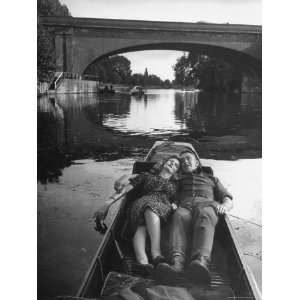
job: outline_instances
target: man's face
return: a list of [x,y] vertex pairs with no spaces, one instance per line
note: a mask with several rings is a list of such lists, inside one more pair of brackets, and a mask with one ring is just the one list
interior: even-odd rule
[[192,172],[198,167],[199,163],[196,157],[196,156],[191,153],[183,153],[180,158],[181,158],[181,162],[182,170],[185,174],[186,173]]

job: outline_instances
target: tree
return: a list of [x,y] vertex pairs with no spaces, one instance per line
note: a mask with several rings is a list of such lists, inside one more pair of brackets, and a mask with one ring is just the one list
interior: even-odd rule
[[110,58],[115,79],[115,83],[121,83],[126,84],[130,81],[131,73],[131,63],[126,57],[118,55],[117,55]]
[[165,79],[167,80],[164,80],[163,85],[165,88],[171,88],[172,86],[172,84],[170,80],[169,79]]
[[117,55],[112,57],[100,59],[88,66],[84,73],[87,76],[92,75],[97,78],[101,81],[122,84],[127,84],[130,82],[131,74],[131,63],[126,57]]
[[65,4],[62,5],[59,0],[38,0],[37,3],[37,10],[38,16],[71,16],[71,14],[68,8]]
[[191,63],[188,57],[189,56],[184,55],[177,59],[176,63],[173,67],[175,74],[175,84],[183,85],[187,85],[191,83],[191,78],[190,74],[191,70]]
[[37,28],[37,73],[38,81],[48,81],[52,73],[55,69],[55,43],[54,38],[48,30],[48,29],[43,26],[39,23],[39,17],[44,16],[71,16],[71,15],[66,5],[62,5],[58,0],[38,0],[37,3],[38,23]]
[[130,81],[131,85],[143,85],[144,81],[144,77],[143,74],[138,73],[134,73],[136,74],[133,74]]
[[50,73],[54,71],[55,69],[55,50],[53,38],[49,33],[43,26],[39,25],[38,24],[37,33],[37,76],[39,81],[44,82],[42,81],[47,81],[49,78]]
[[147,82],[148,80],[148,85],[161,86],[163,85],[163,80],[162,82],[161,78],[156,75],[152,74],[151,73],[148,77]]
[[148,72],[147,68],[145,68],[144,75],[144,86],[147,86],[148,82]]
[[241,74],[233,63],[226,62],[223,58],[217,57],[212,56],[205,53],[190,52],[188,55],[184,55],[177,59],[177,61],[174,67],[175,77],[175,84],[183,85],[184,86],[189,85],[193,85],[196,87],[207,90],[221,90],[230,88],[232,82],[236,83],[234,84],[235,88],[241,80]]

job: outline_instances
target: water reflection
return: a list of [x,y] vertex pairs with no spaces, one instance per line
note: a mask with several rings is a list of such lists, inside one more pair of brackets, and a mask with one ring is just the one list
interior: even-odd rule
[[38,177],[41,182],[56,181],[61,173],[61,169],[71,163],[71,158],[91,157],[93,153],[98,153],[102,151],[109,139],[116,139],[111,130],[133,135],[145,135],[149,136],[164,135],[172,135],[180,133],[198,135],[236,135],[241,134],[242,130],[249,129],[261,130],[261,94],[236,94],[191,92],[175,90],[148,90],[144,96],[115,95],[107,96],[92,94],[64,94],[51,97],[44,96],[38,99]]

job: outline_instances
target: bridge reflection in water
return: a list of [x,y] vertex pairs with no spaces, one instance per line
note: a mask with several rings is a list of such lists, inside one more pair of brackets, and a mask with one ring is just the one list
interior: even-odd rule
[[136,97],[125,95],[102,96],[94,94],[71,94],[57,95],[52,97],[46,96],[38,99],[38,177],[42,182],[57,180],[61,173],[61,169],[71,163],[71,157],[91,157],[93,153],[101,152],[103,134],[108,140],[111,133],[112,140],[115,136],[110,131],[117,131],[131,135],[162,136],[169,136],[177,134],[190,134],[195,137],[204,136],[241,135],[244,130],[256,130],[261,131],[261,94],[235,94],[194,92],[174,90],[148,90],[146,94],[140,97]]

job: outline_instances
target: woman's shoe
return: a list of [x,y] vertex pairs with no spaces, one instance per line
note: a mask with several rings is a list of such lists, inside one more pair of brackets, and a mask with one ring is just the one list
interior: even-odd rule
[[166,262],[166,258],[164,256],[160,255],[156,256],[153,260],[153,264],[155,267],[159,264],[161,263],[165,263]]
[[154,268],[155,267],[151,264],[144,264],[137,262],[136,261],[133,265],[133,273],[141,276],[146,277],[152,276]]

